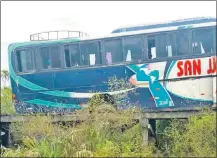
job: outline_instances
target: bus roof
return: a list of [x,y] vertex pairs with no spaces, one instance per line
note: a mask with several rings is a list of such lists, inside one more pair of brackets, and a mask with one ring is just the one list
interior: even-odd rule
[[170,31],[177,30],[193,28],[205,27],[212,26],[216,26],[216,21],[211,20],[213,21],[211,22],[207,22],[194,24],[188,25],[183,25],[164,27],[148,29],[135,31],[130,31],[117,33],[111,34],[105,36],[95,37],[74,38],[62,39],[56,40],[38,41],[31,41],[19,43],[14,43],[10,45],[8,49],[11,50],[12,50],[18,47],[34,45],[47,44],[61,44],[74,42],[90,40],[94,40],[106,38],[118,37],[131,35],[142,34],[146,34],[153,33]]
[[123,32],[134,31],[150,29],[166,27],[178,26],[183,25],[187,25],[203,23],[212,22],[216,22],[216,18],[212,17],[199,17],[195,18],[181,19],[178,20],[170,21],[159,23],[146,24],[130,26],[121,27],[116,29],[111,32],[114,33],[118,33]]

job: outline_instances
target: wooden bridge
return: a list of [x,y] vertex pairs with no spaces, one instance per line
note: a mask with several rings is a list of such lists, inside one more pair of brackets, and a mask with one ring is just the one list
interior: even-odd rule
[[[146,111],[142,113],[134,113],[133,115],[133,119],[138,120],[138,121],[143,129],[143,141],[147,146],[150,132],[152,136],[154,136],[156,131],[156,120],[163,119],[175,119],[173,118],[180,119],[186,119],[193,115],[200,115],[202,111],[194,109],[195,110],[188,110],[176,111],[178,110],[170,111]],[[49,115],[50,119],[51,117],[52,122],[61,122],[80,121],[85,120],[90,116],[86,115],[73,114],[71,115]],[[1,126],[6,124],[8,125],[13,122],[24,122],[35,116],[29,115],[1,115]],[[110,118],[108,119],[117,119],[114,114],[114,116]],[[216,107],[215,107],[211,109],[215,111],[216,111]],[[40,116],[43,117],[48,117],[46,116]],[[8,133],[8,137],[10,137],[9,135]],[[11,138],[6,138],[9,139]]]

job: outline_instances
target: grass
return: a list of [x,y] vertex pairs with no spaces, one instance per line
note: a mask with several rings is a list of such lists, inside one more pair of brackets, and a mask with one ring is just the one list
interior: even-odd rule
[[[142,144],[142,133],[140,125],[138,124],[130,128],[123,130],[123,125],[132,123],[131,114],[132,110],[127,110],[122,113],[116,113],[106,112],[102,113],[94,112],[84,122],[77,124],[75,122],[62,124],[60,123],[52,123],[51,117],[47,116],[48,117],[34,116],[27,122],[12,123],[10,127],[15,143],[19,144],[17,148],[6,149],[1,155],[3,157],[24,157],[28,156],[33,157],[124,157],[128,156],[133,157],[154,157],[158,156],[177,157],[216,157],[216,113],[208,110],[202,112],[202,115],[198,116],[193,116],[188,120],[174,120],[159,122],[157,126],[159,144],[157,149],[152,143],[146,146]],[[117,118],[110,119],[116,114]]]
[[138,124],[132,128],[128,129],[123,133],[121,125],[128,124],[132,122],[132,118],[130,118],[130,111],[126,111],[125,114],[116,113],[116,119],[108,119],[113,116],[110,112],[100,113],[96,112],[91,114],[89,117],[94,119],[88,119],[80,124],[73,124],[73,123],[69,125],[55,124],[52,123],[50,117],[44,117],[36,116],[32,118],[27,122],[13,123],[11,126],[11,131],[13,135],[15,143],[19,143],[19,148],[15,149],[7,149],[2,155],[3,157],[8,156],[15,156],[19,157],[30,155],[30,156],[51,157],[86,157],[90,156],[99,157],[99,156],[106,157],[110,156],[114,157],[131,156],[152,156],[154,151],[154,145],[144,146],[142,143],[141,127]]

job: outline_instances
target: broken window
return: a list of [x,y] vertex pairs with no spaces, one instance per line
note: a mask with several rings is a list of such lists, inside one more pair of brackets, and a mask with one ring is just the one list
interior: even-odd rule
[[127,37],[123,38],[124,56],[124,60],[127,61],[135,61],[142,60],[143,54],[142,56],[143,52],[143,38],[140,36],[134,36],[132,37]]
[[177,53],[176,51],[177,56],[179,56],[188,55],[189,53],[189,43],[190,39],[189,36],[189,32],[187,31],[180,31],[175,33],[176,37],[176,45]]
[[193,31],[193,43],[192,41],[193,53],[196,54],[213,53],[214,53],[213,46],[213,30],[211,28],[208,28],[204,29],[200,29]]
[[106,40],[104,43],[104,53],[105,51],[104,56],[105,54],[104,59],[104,60],[106,64],[118,63],[123,61],[122,45],[122,43],[121,39],[113,39],[111,40]]
[[80,49],[82,58],[81,62],[82,60],[82,65],[95,65],[100,64],[99,51],[99,42],[89,42],[85,43],[83,43],[80,45]]
[[17,59],[18,71],[21,72],[28,72],[34,70],[34,54],[33,50],[29,49],[25,49],[23,50],[17,50],[16,53]]
[[160,58],[170,57],[174,56],[175,53],[174,48],[174,43],[172,39],[172,35],[171,34],[167,34],[163,33],[165,34],[160,34],[148,36],[148,57],[149,59]]
[[61,67],[61,54],[60,56],[61,50],[59,46],[51,46],[49,47],[43,47],[39,49],[39,55],[41,63],[41,65],[42,69],[59,68]]
[[78,44],[73,44],[69,45],[66,45],[65,48],[65,63],[66,65],[64,66],[69,67],[78,66],[82,65],[80,63],[80,56]]

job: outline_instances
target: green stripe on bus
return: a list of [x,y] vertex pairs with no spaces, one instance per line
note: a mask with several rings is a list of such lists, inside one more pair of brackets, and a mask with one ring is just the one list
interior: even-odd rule
[[136,73],[139,69],[139,66],[135,65],[129,65],[128,67],[133,71]]

